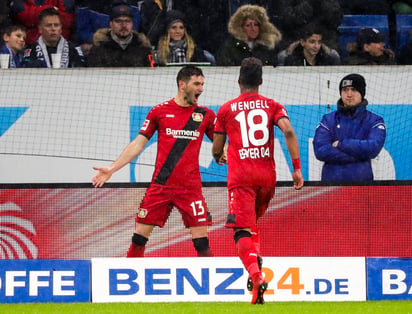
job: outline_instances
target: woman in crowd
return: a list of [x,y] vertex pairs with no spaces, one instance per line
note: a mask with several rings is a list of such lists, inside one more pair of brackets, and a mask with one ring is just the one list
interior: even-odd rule
[[208,60],[203,50],[197,47],[193,39],[188,32],[183,14],[180,11],[172,10],[167,12],[165,23],[166,30],[164,35],[159,40],[157,47],[155,61],[159,65],[165,65],[169,63],[205,62],[209,62],[214,63],[214,60]]
[[218,65],[231,66],[239,66],[244,58],[249,57],[255,57],[261,60],[264,65],[271,65],[276,66],[277,60],[275,49],[275,45],[281,40],[282,36],[279,30],[270,22],[265,8],[255,5],[243,5],[233,14],[229,21],[228,26],[229,36],[218,51],[216,57]]

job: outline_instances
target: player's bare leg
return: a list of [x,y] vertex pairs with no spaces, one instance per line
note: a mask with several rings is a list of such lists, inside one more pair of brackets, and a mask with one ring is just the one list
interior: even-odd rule
[[144,257],[145,246],[152,231],[153,231],[154,227],[153,225],[148,225],[140,223],[136,223],[135,233],[133,234],[132,238],[132,242],[130,246],[126,256],[129,257]]
[[199,257],[209,257],[213,256],[213,255],[209,246],[209,241],[207,235],[207,226],[199,226],[195,227],[190,227],[190,232],[191,230],[193,244],[196,250]]

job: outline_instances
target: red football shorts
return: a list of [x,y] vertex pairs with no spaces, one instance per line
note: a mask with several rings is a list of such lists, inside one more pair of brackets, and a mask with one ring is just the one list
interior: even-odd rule
[[229,203],[229,212],[225,226],[232,228],[250,228],[256,225],[257,221],[266,211],[270,202],[273,197],[275,190],[275,186],[267,187],[258,187],[237,187],[233,188],[228,191]]
[[211,216],[207,207],[201,188],[197,189],[179,189],[166,187],[162,185],[152,184],[147,190],[138,210],[135,221],[138,222],[163,227],[167,220],[173,207],[176,207],[179,211],[182,217],[185,227],[192,227],[208,225],[212,224]]

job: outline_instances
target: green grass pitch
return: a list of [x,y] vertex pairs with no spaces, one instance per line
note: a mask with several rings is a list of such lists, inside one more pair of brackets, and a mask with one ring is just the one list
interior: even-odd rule
[[151,314],[190,314],[194,313],[205,314],[209,314],[228,313],[232,314],[255,313],[263,313],[267,314],[278,313],[295,313],[299,314],[304,313],[340,313],[344,314],[357,313],[367,314],[368,313],[383,313],[387,314],[392,313],[412,313],[412,301],[369,301],[365,302],[268,302],[263,305],[253,305],[243,302],[208,302],[149,303],[48,303],[22,304],[0,304],[0,313],[4,314],[9,313],[27,314],[38,313],[74,314],[77,313],[94,314],[99,313],[131,313],[136,314],[140,313]]

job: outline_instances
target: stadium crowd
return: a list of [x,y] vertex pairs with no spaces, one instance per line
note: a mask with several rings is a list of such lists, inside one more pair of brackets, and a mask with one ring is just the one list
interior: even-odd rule
[[[412,14],[412,1],[368,0],[356,5],[352,1],[336,0],[321,1],[309,0],[282,1],[248,0],[211,0],[207,1],[195,0],[141,0],[1,0],[0,26],[2,30],[1,54],[11,54],[10,67],[52,67],[52,60],[47,61],[45,55],[56,53],[57,44],[63,41],[78,52],[70,54],[83,62],[73,62],[65,61],[68,67],[87,66],[130,67],[149,66],[162,66],[172,63],[200,62],[205,64],[226,66],[237,65],[246,57],[258,57],[264,65],[281,66],[303,66],[347,64],[354,65],[379,65],[412,64],[411,43],[398,48],[395,15],[400,14]],[[389,32],[384,33],[372,28],[361,29],[356,40],[342,48],[339,39],[339,29],[343,16],[349,14],[372,14],[387,15],[389,23]],[[41,26],[40,13],[46,9],[56,11],[59,22]],[[50,45],[43,42],[48,33],[58,38],[57,43]],[[14,41],[16,31],[25,42],[22,50]],[[39,60],[33,60],[33,47],[42,47]]]

